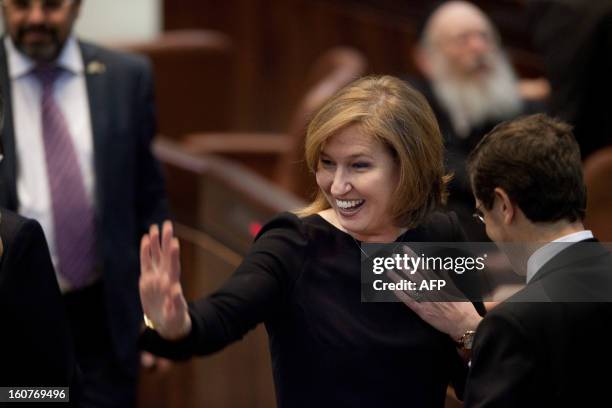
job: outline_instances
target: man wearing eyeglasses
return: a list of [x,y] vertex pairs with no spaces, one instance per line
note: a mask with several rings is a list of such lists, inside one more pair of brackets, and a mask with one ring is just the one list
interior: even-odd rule
[[150,144],[155,131],[154,107],[150,65],[143,58],[114,52],[78,40],[72,31],[81,6],[81,0],[2,0],[5,33],[0,50],[0,78],[6,106],[6,114],[3,132],[5,159],[0,169],[0,205],[40,221],[47,239],[75,341],[77,357],[83,373],[83,407],[125,407],[134,405],[138,362],[137,341],[142,316],[138,296],[138,239],[149,225],[165,218],[167,214],[163,183],[158,166],[151,153]]
[[612,256],[609,249],[602,245],[583,224],[587,199],[579,147],[568,124],[540,114],[502,123],[487,134],[471,153],[467,164],[477,207],[476,216],[484,222],[488,236],[505,252],[515,269],[525,276],[526,286],[494,308],[482,319],[469,303],[406,303],[427,322],[456,339],[469,340],[471,362],[465,393],[465,408],[530,407],[592,407],[609,405],[609,377],[605,373],[612,365],[612,351],[609,344],[612,333]]

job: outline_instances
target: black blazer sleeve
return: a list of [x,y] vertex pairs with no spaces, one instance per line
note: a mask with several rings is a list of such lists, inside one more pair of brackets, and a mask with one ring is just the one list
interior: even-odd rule
[[4,252],[0,266],[0,311],[3,329],[0,334],[0,341],[3,345],[0,349],[0,386],[73,386],[76,376],[76,365],[71,337],[64,308],[43,231],[37,222],[3,212],[1,226]]
[[[457,215],[453,212],[435,212],[430,218],[424,228],[425,235],[423,241],[438,242],[467,242],[468,239],[458,220]],[[468,367],[458,353],[452,353],[451,372],[451,381],[457,398],[464,399],[466,379],[468,374]],[[477,299],[480,295],[480,285],[477,279],[471,279],[463,274],[461,279],[452,279],[455,277],[452,273],[450,276],[459,290]],[[482,301],[474,301],[473,304],[477,312],[482,316],[486,315],[486,310]]]
[[155,331],[147,330],[141,338],[141,346],[156,354],[176,359],[187,358],[194,354],[202,355],[212,353],[241,338],[259,323],[272,319],[276,313],[282,312],[284,302],[287,302],[294,284],[303,269],[308,243],[301,221],[293,214],[286,213],[280,215],[265,225],[258,235],[254,244],[242,263],[223,286],[211,295],[190,303],[189,310],[192,321],[192,332],[187,338],[177,342],[169,342],[162,339]]
[[482,321],[478,328],[474,343],[471,366],[466,387],[465,408],[476,408],[540,406],[534,399],[537,394],[532,387],[537,387],[538,383],[534,378],[534,362],[538,359],[534,358],[534,345],[530,343],[528,333],[520,323],[508,310],[505,305],[499,305],[499,310],[495,309]]

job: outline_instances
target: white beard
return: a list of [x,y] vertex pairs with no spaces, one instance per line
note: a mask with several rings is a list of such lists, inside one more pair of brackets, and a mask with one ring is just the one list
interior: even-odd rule
[[468,137],[472,129],[482,124],[486,121],[501,121],[515,117],[522,112],[523,103],[518,90],[516,76],[506,57],[500,52],[496,52],[487,59],[493,69],[485,77],[478,80],[462,79],[454,77],[449,71],[448,65],[443,56],[436,53],[431,55],[433,71],[432,86],[435,95],[447,111],[456,134],[462,138]]

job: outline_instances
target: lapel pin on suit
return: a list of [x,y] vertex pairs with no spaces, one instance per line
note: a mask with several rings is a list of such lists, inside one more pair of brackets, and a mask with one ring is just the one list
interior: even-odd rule
[[87,64],[86,69],[87,74],[93,75],[100,74],[104,73],[106,70],[106,66],[102,63],[96,60],[94,60]]

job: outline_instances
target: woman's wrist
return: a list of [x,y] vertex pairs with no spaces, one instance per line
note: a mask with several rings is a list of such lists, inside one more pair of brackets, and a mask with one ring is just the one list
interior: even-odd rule
[[157,332],[160,336],[166,340],[171,341],[177,341],[181,340],[185,338],[190,334],[192,327],[192,323],[191,318],[188,312],[186,312],[181,324],[176,327],[164,327],[164,325],[154,323],[145,313],[144,316],[144,322],[146,327]]

